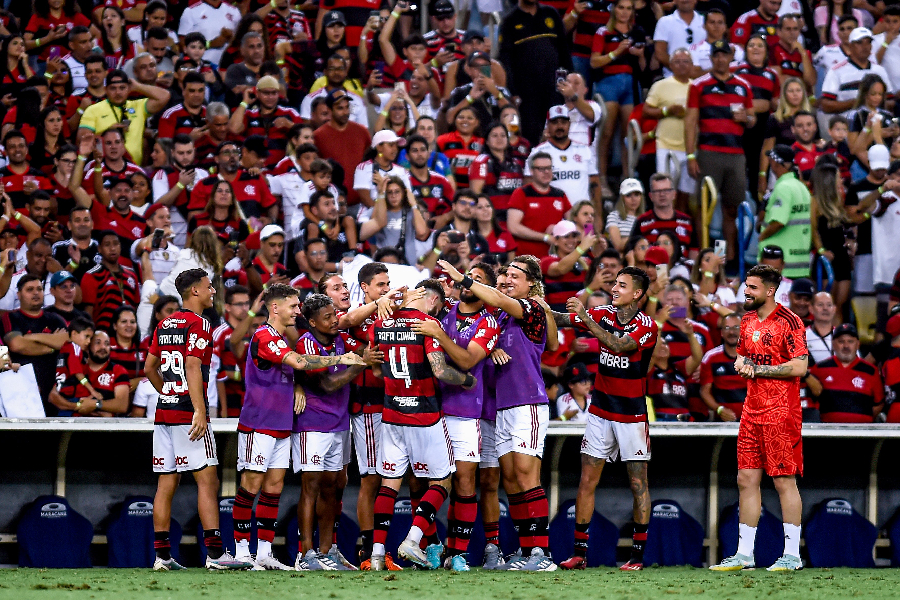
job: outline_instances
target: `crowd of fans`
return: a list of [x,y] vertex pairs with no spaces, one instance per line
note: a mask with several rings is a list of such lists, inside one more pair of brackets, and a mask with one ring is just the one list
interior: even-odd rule
[[[539,258],[549,306],[560,311],[573,296],[589,307],[607,304],[616,272],[626,264],[645,268],[652,282],[644,310],[661,324],[660,341],[653,355],[647,393],[658,420],[738,420],[746,385],[733,368],[742,308],[737,231],[738,206],[747,201],[757,214],[758,257],[785,275],[777,297],[808,324],[808,342],[815,364],[804,380],[803,415],[809,421],[900,421],[892,402],[900,377],[900,316],[892,316],[900,300],[900,249],[892,235],[900,221],[900,111],[893,98],[900,81],[900,3],[888,0],[761,0],[757,7],[733,0],[520,1],[495,13],[499,3],[478,1],[482,27],[466,29],[473,6],[460,14],[450,0],[429,2],[429,33],[419,34],[422,10],[406,0],[271,1],[35,0],[30,15],[0,12],[1,213],[0,223],[0,332],[14,364],[32,363],[48,415],[143,416],[153,410],[155,392],[142,375],[149,333],[179,306],[173,279],[189,267],[206,269],[218,290],[217,306],[207,316],[216,332],[211,396],[221,417],[240,414],[246,341],[263,319],[260,295],[267,283],[287,282],[304,292],[339,290],[334,279],[358,254],[434,272],[439,258],[463,270],[480,260],[501,269],[516,254]],[[557,419],[583,420],[598,359],[597,339],[566,331],[558,350],[544,355],[545,376]],[[718,190],[723,244],[701,248],[697,184],[709,176]],[[632,172],[625,134],[636,121],[644,141]],[[875,298],[872,320],[853,313],[853,299]],[[832,267],[830,288],[816,289],[819,261]]]

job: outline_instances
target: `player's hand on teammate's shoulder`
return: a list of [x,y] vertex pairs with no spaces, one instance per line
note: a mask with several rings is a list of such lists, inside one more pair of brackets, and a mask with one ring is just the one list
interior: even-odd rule
[[368,364],[363,357],[357,354],[351,352],[341,356],[341,364],[352,366],[367,366]]
[[428,320],[417,321],[412,324],[413,331],[434,338],[438,337],[443,331],[440,323],[435,320],[428,319]]
[[583,318],[588,315],[584,305],[582,303],[577,297],[573,296],[568,299],[566,303],[566,307],[567,311],[574,313]]
[[369,346],[367,345],[363,352],[363,359],[368,366],[372,366],[383,363],[384,358],[384,353],[379,350],[377,346]]
[[495,365],[500,366],[504,365],[510,362],[511,358],[504,350],[498,347],[494,349],[490,356]]

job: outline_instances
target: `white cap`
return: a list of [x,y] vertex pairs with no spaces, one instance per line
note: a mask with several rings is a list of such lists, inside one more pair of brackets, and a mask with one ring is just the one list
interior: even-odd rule
[[877,144],[872,146],[868,150],[868,157],[869,167],[871,171],[882,169],[888,169],[890,164],[890,153],[888,149],[885,145]]
[[556,237],[563,237],[578,231],[578,229],[574,222],[567,220],[563,220],[554,225],[552,231],[552,235]]
[[569,112],[565,105],[557,105],[551,107],[548,112],[548,121],[558,118],[570,119]]
[[849,42],[853,43],[867,38],[872,39],[874,38],[873,34],[871,30],[865,27],[858,27],[853,29],[849,37]]
[[644,191],[641,183],[639,180],[632,178],[627,178],[621,182],[620,186],[619,195],[624,196],[634,192],[639,192],[643,194]]
[[379,144],[386,143],[396,143],[401,139],[393,130],[380,130],[373,135],[371,146],[375,149]]
[[285,236],[285,232],[280,226],[273,224],[265,225],[260,232],[260,240],[263,241],[274,235],[280,235]]

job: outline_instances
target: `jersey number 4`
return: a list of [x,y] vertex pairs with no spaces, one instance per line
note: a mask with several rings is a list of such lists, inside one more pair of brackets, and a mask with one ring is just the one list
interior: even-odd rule
[[[407,347],[392,347],[389,352],[389,362],[392,375],[394,379],[400,380],[404,380],[407,388],[411,388],[411,379],[409,371],[409,367],[407,357]],[[399,364],[396,358],[399,353]]]
[[[184,359],[182,353],[178,351],[162,351],[160,356],[161,360],[160,370],[163,375],[164,382],[162,394],[183,394],[188,390],[188,386],[184,366]],[[172,373],[167,378],[166,373]]]

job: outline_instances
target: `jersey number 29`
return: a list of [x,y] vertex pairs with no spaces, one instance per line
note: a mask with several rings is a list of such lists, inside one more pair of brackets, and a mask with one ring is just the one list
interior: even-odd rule
[[[160,370],[163,374],[164,382],[162,394],[183,394],[188,390],[188,386],[184,366],[184,359],[182,353],[178,351],[162,351],[160,356],[161,360]],[[166,372],[171,372],[174,378],[168,378],[165,376]]]

